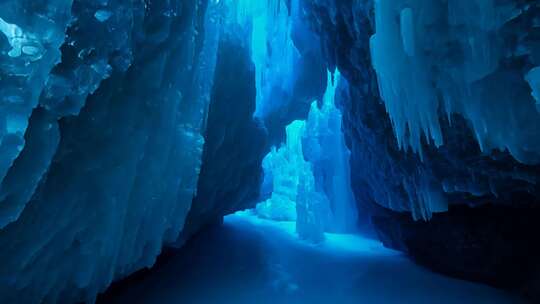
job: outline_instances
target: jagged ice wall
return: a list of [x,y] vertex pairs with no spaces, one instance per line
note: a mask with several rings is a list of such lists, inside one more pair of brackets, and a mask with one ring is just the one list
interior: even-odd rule
[[3,36],[0,40],[0,87],[2,100],[0,153],[1,157],[0,238],[2,266],[0,270],[0,302],[55,302],[90,301],[114,280],[153,264],[164,243],[175,241],[182,228],[196,190],[204,141],[202,136],[211,86],[219,32],[219,19],[212,17],[214,6],[208,7],[205,1],[161,1],[149,3],[117,0],[101,1],[16,1],[0,3],[0,26]]

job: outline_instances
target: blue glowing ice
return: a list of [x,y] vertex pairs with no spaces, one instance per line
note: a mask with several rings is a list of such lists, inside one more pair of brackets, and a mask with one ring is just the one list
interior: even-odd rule
[[186,1],[175,1],[145,6],[144,2],[130,1],[9,0],[0,2],[0,97],[2,104],[0,115],[0,258],[0,303],[49,303],[90,302],[113,281],[152,265],[165,244],[175,242],[184,225],[197,186],[204,142],[203,134],[208,107],[221,25],[213,17],[214,6],[202,7]]
[[314,101],[306,121],[295,121],[287,127],[287,143],[278,149],[274,148],[266,157],[263,163],[267,180],[272,180],[273,191],[271,197],[257,206],[257,211],[260,216],[278,220],[297,220],[297,231],[300,237],[320,242],[324,237],[324,231],[346,232],[354,229],[357,216],[354,198],[351,189],[349,173],[349,152],[345,144],[341,128],[341,114],[334,104],[336,89],[340,80],[339,71],[332,75],[329,71],[328,76],[328,86],[321,107]]
[[287,138],[286,143],[278,149],[274,147],[268,155],[263,159],[263,166],[265,173],[272,184],[272,193],[270,198],[265,201],[258,204],[256,208],[259,215],[268,218],[278,220],[286,220],[293,221],[297,219],[296,208],[296,203],[300,176],[307,171],[311,172],[310,165],[303,159],[302,138],[305,127],[305,122],[301,121],[295,121],[286,127]]
[[349,159],[350,153],[346,145],[342,131],[342,114],[335,104],[336,91],[339,85],[347,86],[346,80],[342,79],[338,70],[333,75],[328,72],[327,88],[320,108],[316,102],[312,103],[306,124],[306,132],[303,139],[304,153],[306,160],[312,164],[315,177],[315,190],[320,193],[325,193],[332,210],[332,219],[328,225],[327,230],[337,232],[347,232],[355,227],[357,217],[355,200],[351,188]]
[[[180,303],[184,302],[195,303],[274,304],[293,303],[297,304],[330,303],[349,304],[368,303],[463,304],[489,303],[494,304],[524,304],[516,295],[483,285],[449,278],[428,271],[414,263],[400,253],[386,248],[379,242],[356,235],[326,233],[326,242],[317,245],[297,239],[293,222],[278,222],[258,218],[248,213],[238,213],[225,217],[223,228],[203,231],[201,236],[186,246],[185,250],[172,255],[167,263],[158,266],[128,288],[113,295],[111,303]],[[215,248],[227,248],[227,250],[215,250]]]
[[445,113],[450,121],[453,114],[459,114],[468,120],[481,150],[488,154],[494,149],[510,152],[518,161],[528,164],[540,164],[540,113],[533,98],[538,98],[538,61],[532,41],[535,30],[527,22],[513,22],[519,15],[532,13],[530,6],[518,4],[518,1],[472,0],[439,1],[423,0],[408,1],[400,0],[377,0],[375,4],[375,24],[376,32],[371,39],[371,52],[373,65],[376,70],[381,96],[392,121],[399,146],[423,154],[422,141],[433,144],[438,147],[444,144],[440,114]]
[[283,0],[256,1],[248,0],[239,0],[231,2],[230,7],[234,13],[234,17],[239,24],[251,24],[251,54],[256,70],[257,104],[254,116],[260,118],[265,118],[268,114],[277,109],[288,100],[274,98],[276,92],[282,92],[286,95],[292,95],[293,87],[296,75],[295,70],[300,56],[293,42],[291,35],[293,27],[293,19],[298,13],[298,0],[291,0],[289,9]]

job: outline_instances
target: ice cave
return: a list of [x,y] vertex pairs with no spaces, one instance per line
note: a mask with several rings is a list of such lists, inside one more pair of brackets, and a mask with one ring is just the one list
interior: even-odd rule
[[540,173],[540,0],[0,0],[0,304],[68,303],[127,304],[181,303],[192,304],[473,304],[540,303]]

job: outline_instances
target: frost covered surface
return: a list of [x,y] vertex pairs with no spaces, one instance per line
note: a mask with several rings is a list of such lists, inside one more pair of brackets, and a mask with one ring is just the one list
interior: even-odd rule
[[421,140],[439,146],[445,144],[439,115],[447,115],[450,122],[453,114],[459,114],[467,120],[482,151],[488,154],[494,149],[508,151],[520,162],[530,164],[540,164],[540,113],[536,109],[538,93],[539,74],[536,70],[539,64],[536,36],[538,32],[537,21],[534,17],[538,14],[537,3],[530,4],[524,1],[481,1],[459,0],[446,2],[425,0],[411,1],[377,0],[375,4],[375,33],[371,39],[371,52],[382,98],[392,121],[399,147],[409,147],[422,155]]
[[[222,303],[223,299],[236,304],[254,304],[293,303],[297,304],[326,303],[352,304],[363,303],[475,304],[480,303],[503,304],[524,303],[514,295],[484,285],[453,279],[430,272],[414,263],[398,252],[384,248],[380,242],[349,234],[326,234],[326,242],[316,245],[297,239],[294,223],[265,220],[246,213],[226,216],[223,226],[203,231],[181,251],[176,253],[165,263],[159,264],[144,277],[110,295],[103,304],[144,303]],[[226,250],[214,250],[219,247]]]
[[202,134],[208,105],[217,45],[218,20],[205,17],[208,10],[205,1],[176,1],[151,3],[116,1],[82,1],[5,1],[0,4],[0,28],[4,36],[0,40],[1,97],[3,101],[0,153],[0,249],[0,303],[61,302],[90,301],[114,280],[153,264],[164,243],[175,241],[182,228],[196,188],[204,141]]

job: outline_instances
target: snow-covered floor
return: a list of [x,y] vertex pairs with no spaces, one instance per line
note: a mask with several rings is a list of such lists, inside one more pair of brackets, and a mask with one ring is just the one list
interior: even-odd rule
[[448,278],[431,272],[415,264],[399,253],[385,248],[378,242],[352,235],[327,235],[327,241],[320,245],[312,245],[296,239],[294,223],[281,223],[259,219],[246,212],[227,217],[223,226],[204,231],[166,261],[130,283],[121,285],[103,299],[102,303],[172,303],[185,304],[214,303],[218,304],[235,303],[242,304],[287,303],[356,304],[419,303],[442,304],[446,303],[473,304],[522,303],[518,299],[504,292],[482,285]]

